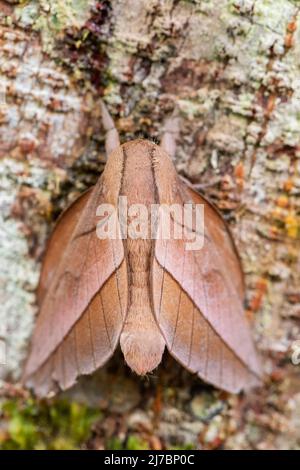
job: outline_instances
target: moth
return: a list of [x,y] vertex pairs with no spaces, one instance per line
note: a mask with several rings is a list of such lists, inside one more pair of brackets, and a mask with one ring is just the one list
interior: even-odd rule
[[[261,369],[248,322],[243,309],[244,281],[240,260],[232,237],[222,217],[213,205],[179,177],[172,162],[175,152],[179,121],[171,117],[166,123],[160,146],[146,140],[135,140],[120,145],[118,133],[106,108],[102,102],[102,115],[106,136],[107,164],[96,185],[80,196],[60,217],[48,244],[43,263],[38,290],[39,313],[32,340],[31,349],[24,371],[24,381],[41,397],[50,392],[71,387],[82,374],[90,374],[107,362],[119,344],[127,364],[135,373],[142,376],[154,370],[160,364],[165,349],[184,367],[205,381],[226,391],[235,393],[260,384]],[[182,238],[123,236],[121,220],[115,219],[118,236],[100,238],[97,234],[97,222],[100,208],[117,207],[120,197],[125,198],[129,207],[143,206],[150,211],[150,206],[174,206],[182,208],[187,204],[204,207],[203,246],[198,249],[186,249],[186,243],[192,234],[196,235],[197,227],[171,216],[171,228],[184,228]],[[161,219],[156,213],[156,236],[163,228]]]

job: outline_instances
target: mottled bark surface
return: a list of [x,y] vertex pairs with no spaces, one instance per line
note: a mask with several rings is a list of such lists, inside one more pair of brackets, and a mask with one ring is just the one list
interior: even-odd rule
[[244,397],[232,397],[210,389],[168,360],[147,384],[114,363],[95,387],[89,379],[84,397],[78,387],[74,395],[101,405],[105,417],[98,427],[97,436],[89,445],[102,448],[112,436],[125,445],[127,432],[140,434],[150,447],[185,445],[202,448],[300,448],[300,366],[292,364],[293,346],[300,338],[300,49],[299,1],[284,0],[118,0],[97,2],[90,0],[31,1],[25,2],[0,1],[0,297],[0,335],[6,340],[7,362],[0,367],[2,380],[18,379],[36,313],[34,290],[38,279],[41,257],[47,237],[59,212],[81,191],[93,183],[103,168],[103,133],[99,121],[99,97],[103,95],[124,141],[139,136],[159,140],[164,119],[177,107],[181,117],[181,133],[176,160],[177,170],[195,183],[202,183],[208,196],[216,203],[230,223],[242,257],[247,285],[246,310],[252,321],[257,344],[262,353],[267,378],[264,388],[258,393]]

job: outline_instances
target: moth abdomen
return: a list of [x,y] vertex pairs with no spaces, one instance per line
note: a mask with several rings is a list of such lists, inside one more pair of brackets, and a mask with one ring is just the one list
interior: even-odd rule
[[134,305],[129,309],[127,319],[120,337],[120,345],[127,365],[135,372],[139,375],[144,375],[152,371],[160,364],[165,347],[165,342],[159,329],[154,319],[151,308],[146,307],[138,309],[137,311]]
[[150,286],[150,268],[151,262],[152,244],[151,240],[133,240],[129,238],[125,241],[126,247],[129,278],[129,306],[125,323],[120,339],[121,348],[126,362],[130,368],[140,375],[144,375],[157,367],[161,361],[165,346],[165,342],[154,318],[152,308]]

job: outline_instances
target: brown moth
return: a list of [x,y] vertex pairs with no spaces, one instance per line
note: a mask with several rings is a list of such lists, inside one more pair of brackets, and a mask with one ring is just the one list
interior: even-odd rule
[[[168,120],[160,147],[146,140],[136,140],[120,145],[117,132],[106,108],[102,105],[103,122],[107,133],[106,142],[107,164],[96,185],[76,200],[61,216],[49,242],[43,264],[38,292],[39,314],[33,336],[31,350],[24,372],[25,383],[33,388],[37,394],[43,396],[54,390],[70,388],[81,374],[90,374],[107,362],[119,344],[129,367],[139,375],[148,374],[160,364],[165,349],[185,367],[205,381],[229,392],[237,392],[259,384],[261,372],[250,329],[243,310],[244,284],[240,261],[231,235],[221,216],[211,204],[179,178],[172,162],[176,138],[175,119]],[[178,239],[120,237],[101,239],[97,236],[97,209],[102,203],[117,207],[120,196],[126,197],[128,205],[141,204],[147,208],[154,204],[167,205],[202,204],[204,208],[204,243],[201,249],[187,251],[184,238]],[[185,223],[171,218],[172,226]],[[160,230],[161,219],[157,217],[156,230]],[[122,234],[120,221],[117,221],[118,235]],[[189,231],[197,231],[193,224]]]

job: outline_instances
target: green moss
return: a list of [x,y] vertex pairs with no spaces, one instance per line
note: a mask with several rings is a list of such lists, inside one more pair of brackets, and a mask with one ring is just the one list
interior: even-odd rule
[[81,443],[85,441],[89,436],[92,424],[101,417],[98,411],[77,403],[64,401],[46,402],[40,402],[30,398],[24,401],[14,400],[9,400],[1,404],[1,413],[5,431],[0,436],[0,450],[11,449],[49,449],[58,450],[79,448]]
[[147,442],[141,438],[135,435],[130,435],[127,439],[126,443],[124,443],[117,437],[113,437],[108,440],[106,444],[106,449],[109,450],[149,450],[149,446]]
[[109,439],[106,446],[107,450],[124,450],[123,444],[121,440],[117,437],[111,437],[113,438]]
[[138,437],[134,435],[130,435],[132,436],[129,436],[127,441],[126,450],[148,450],[149,448],[147,442]]

